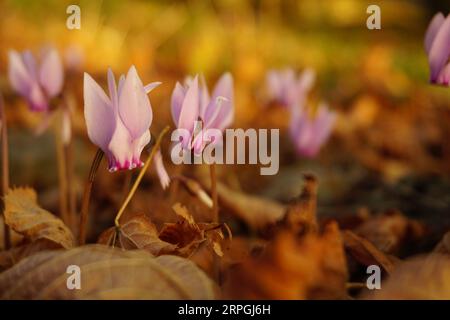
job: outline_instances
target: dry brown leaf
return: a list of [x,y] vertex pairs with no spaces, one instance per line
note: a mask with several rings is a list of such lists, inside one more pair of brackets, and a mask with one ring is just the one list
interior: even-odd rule
[[221,225],[208,223],[196,223],[191,215],[186,208],[177,203],[173,206],[173,210],[182,219],[175,223],[166,223],[159,232],[151,219],[144,214],[134,216],[120,227],[120,232],[116,235],[116,228],[113,227],[103,232],[96,243],[108,245],[114,245],[128,250],[133,249],[142,249],[147,251],[154,255],[171,254],[178,255],[186,257],[191,255],[198,248],[201,243],[205,242],[210,249],[218,255],[222,255],[221,242],[224,237],[221,229]]
[[381,215],[373,216],[354,230],[355,233],[365,238],[375,245],[380,250],[386,253],[393,254],[397,254],[405,243],[415,241],[420,238],[425,234],[425,227],[418,222],[407,218],[401,212],[395,211],[388,211]]
[[419,299],[446,300],[450,299],[450,258],[448,255],[436,254],[430,254],[432,255],[413,258],[400,264],[392,274],[386,281],[381,283],[381,289],[370,293],[363,296],[363,298],[374,299]]
[[235,191],[218,182],[217,187],[219,198],[219,205],[224,207],[230,211],[240,219],[244,221],[249,227],[255,230],[264,230],[267,226],[275,223],[282,218],[285,212],[285,206],[277,202],[260,197],[246,194],[241,192]]
[[369,241],[355,234],[352,231],[346,230],[342,232],[342,234],[345,247],[356,260],[363,265],[367,266],[375,264],[381,266],[388,274],[392,273],[395,267],[392,261],[388,257],[388,256],[379,250]]
[[299,197],[289,204],[287,208],[286,213],[280,223],[284,227],[299,235],[303,235],[309,232],[317,232],[318,228],[316,215],[317,199],[317,179],[312,175],[304,174],[305,184]]
[[[213,299],[215,295],[215,288],[213,282],[192,262],[186,259],[174,256],[165,255],[156,258],[145,251],[126,251],[99,245],[89,245],[64,251],[41,252],[23,260],[12,268],[0,274],[0,286],[2,290],[0,298],[5,299]],[[81,273],[81,290],[68,290],[66,284],[69,275],[66,271],[69,265],[76,265],[80,267]]]
[[42,239],[46,239],[66,249],[73,247],[74,243],[73,236],[71,232],[65,224],[58,218],[49,212],[41,208],[37,203],[37,196],[35,191],[30,188],[18,188],[9,190],[5,197],[5,222],[16,232],[24,236],[27,242],[33,242]]
[[145,214],[141,214],[135,216],[121,226],[119,234],[116,236],[116,228],[112,227],[101,234],[97,242],[98,244],[112,245],[115,240],[114,246],[115,245],[128,250],[135,249],[143,249],[154,255],[158,255],[172,253],[176,251],[177,247],[176,245],[163,241],[159,237],[157,228]]
[[11,248],[10,250],[0,252],[0,270],[6,269],[12,266],[24,258],[34,254],[42,251],[56,249],[60,249],[61,246],[49,240],[45,239],[38,239],[38,240]]
[[445,254],[450,254],[450,232],[447,232],[436,246],[433,251],[433,252]]
[[259,257],[250,258],[241,265],[231,270],[229,280],[226,285],[226,296],[235,299],[321,299],[344,298],[346,294],[346,282],[348,275],[344,250],[340,233],[336,222],[331,222],[326,226],[323,234],[319,235],[310,233],[300,239],[295,235],[287,231],[278,233],[274,240]]

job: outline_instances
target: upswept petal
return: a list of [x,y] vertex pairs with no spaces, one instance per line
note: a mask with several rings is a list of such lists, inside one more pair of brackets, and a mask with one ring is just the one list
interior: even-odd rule
[[142,83],[137,73],[136,69],[133,65],[129,70],[122,88],[120,91],[118,108],[120,117],[130,134],[132,139],[136,139],[143,135],[146,130],[150,127],[152,120],[152,111],[150,103]]
[[177,82],[171,96],[171,112],[173,120],[175,125],[178,126],[181,110],[185,96],[186,92],[185,88],[178,82]]
[[59,56],[58,52],[52,48],[47,51],[44,56],[42,60],[39,72],[39,81],[49,97],[54,97],[58,95],[61,91],[63,86],[63,82],[64,74],[62,63]]
[[434,39],[433,43],[429,52],[429,62],[431,71],[430,80],[434,84],[437,80],[439,75],[448,61],[450,54],[450,16],[449,14],[442,24]]
[[148,83],[150,84],[145,85],[144,89],[146,93],[147,94],[151,92],[151,91],[163,83],[161,82],[151,82],[153,83]]
[[22,59],[21,55],[17,52],[12,49],[9,53],[9,68],[8,73],[10,82],[14,90],[25,97],[31,89],[34,81]]
[[111,102],[115,115],[117,115],[118,111],[118,95],[116,83],[114,74],[111,68],[108,68],[107,75],[108,89]]
[[114,132],[116,126],[116,122],[111,102],[103,90],[88,73],[84,73],[84,112],[87,128],[88,135],[91,141],[99,147],[105,152],[107,152],[109,142]]
[[[215,128],[222,130],[229,126],[233,122],[234,114],[234,102],[233,83],[233,79],[230,73],[225,73],[219,80],[216,85],[213,92],[211,97],[212,101],[216,101],[219,96],[227,99],[220,102],[220,110],[217,116],[213,122],[209,126]],[[205,118],[208,118],[212,116],[215,110],[206,110],[207,114]]]
[[440,28],[444,22],[445,20],[445,16],[440,12],[439,11],[432,19],[430,23],[426,32],[425,39],[424,43],[426,52],[429,53],[430,50],[432,46],[434,40]]
[[198,118],[199,114],[199,95],[198,76],[195,76],[186,92],[179,115],[177,127],[186,129],[192,132],[195,122]]

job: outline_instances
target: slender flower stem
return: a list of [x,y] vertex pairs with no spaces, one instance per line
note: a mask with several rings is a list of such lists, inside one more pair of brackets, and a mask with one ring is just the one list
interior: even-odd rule
[[66,155],[64,143],[62,137],[62,118],[63,116],[61,110],[59,110],[58,120],[59,120],[56,126],[55,136],[56,144],[57,161],[58,169],[59,193],[59,199],[60,215],[65,224],[70,227],[70,222],[68,208],[68,191],[67,170]]
[[212,222],[214,223],[218,223],[219,221],[218,199],[217,185],[217,181],[216,168],[215,163],[213,163],[209,165],[210,172],[211,186],[211,192],[213,200],[212,215]]
[[[9,161],[8,144],[7,125],[6,114],[4,108],[4,103],[2,95],[0,91],[0,112],[1,130],[2,146],[1,144],[2,156],[2,193],[4,197],[9,189]],[[6,223],[6,220],[4,218],[4,249],[6,250],[11,247],[10,235],[10,231],[9,227]]]
[[120,218],[134,195],[144,175],[151,163],[154,156],[160,147],[160,145],[164,136],[169,130],[169,125],[163,129],[163,130],[159,135],[155,144],[152,149],[150,154],[134,183],[127,197],[123,203],[116,216],[115,221],[115,225],[118,230],[120,227]]
[[84,246],[86,235],[86,226],[88,215],[89,204],[91,192],[94,180],[100,164],[104,154],[102,150],[99,148],[96,153],[94,158],[92,162],[89,174],[88,179],[85,186],[82,203],[82,207],[80,216],[79,235],[79,244]]
[[[67,188],[68,201],[69,221],[69,225],[72,231],[75,232],[76,226],[77,215],[76,194],[74,186],[74,175],[73,146],[71,116],[71,110],[75,110],[75,101],[72,93],[64,96],[65,110],[66,114],[63,114],[62,121],[62,130],[61,134],[64,135],[64,130],[69,130],[69,137],[68,141],[64,141],[64,148],[65,154],[64,154],[67,165],[66,167],[67,171],[66,174],[68,183]],[[65,123],[64,116],[68,117],[69,124]],[[68,125],[68,129],[63,126]]]

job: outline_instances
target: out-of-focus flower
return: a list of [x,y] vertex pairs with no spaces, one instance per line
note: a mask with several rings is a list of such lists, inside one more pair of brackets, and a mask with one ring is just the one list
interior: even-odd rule
[[144,147],[150,142],[151,136],[149,130],[153,118],[151,104],[146,94],[160,84],[160,82],[154,82],[144,86],[141,81],[134,66],[131,66],[126,76],[121,75],[117,87],[114,75],[111,69],[108,70],[108,78],[109,98],[101,88],[88,73],[84,73],[84,111],[88,134],[91,141],[103,150],[108,159],[110,172],[123,169],[131,169],[143,165],[140,155]]
[[298,77],[292,68],[282,70],[272,70],[267,73],[266,80],[267,91],[270,99],[274,100],[284,106],[289,108],[303,104],[309,91],[313,86],[315,79],[315,72],[311,69],[305,69]]
[[430,70],[430,82],[436,84],[444,85],[446,86],[450,85],[450,65],[449,61],[450,55],[450,13],[446,18],[442,13],[438,13],[433,18],[430,23],[425,36],[425,48],[427,53]]
[[322,102],[314,114],[304,106],[300,107],[296,107],[292,109],[292,113],[290,127],[290,134],[296,150],[299,155],[307,157],[315,157],[318,153],[322,145],[326,142],[330,135],[336,119],[336,115],[335,112],[329,111],[328,106]]
[[63,86],[64,70],[58,53],[55,49],[51,48],[44,51],[39,66],[30,51],[25,51],[21,53],[13,50],[9,51],[9,79],[13,89],[26,99],[32,111],[47,111],[49,107],[49,100],[60,94]]
[[[200,154],[205,146],[203,138],[203,133],[210,129],[217,129],[222,131],[232,123],[234,116],[234,101],[233,80],[230,73],[225,73],[218,81],[212,93],[211,97],[203,77],[197,75],[193,78],[187,80],[184,86],[177,82],[172,94],[171,103],[171,109],[173,120],[177,128],[187,130],[189,136],[181,142],[184,149],[193,149],[196,154]],[[200,122],[201,128],[194,126]]]
[[76,72],[80,71],[84,63],[85,59],[85,55],[83,49],[79,46],[73,44],[69,46],[65,49],[64,55],[65,63],[66,65],[68,70]]

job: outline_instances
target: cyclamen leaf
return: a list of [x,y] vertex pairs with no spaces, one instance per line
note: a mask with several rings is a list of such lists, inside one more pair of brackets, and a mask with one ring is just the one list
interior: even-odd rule
[[28,242],[34,242],[41,239],[46,239],[58,245],[63,248],[68,249],[73,247],[74,243],[73,235],[66,225],[58,218],[49,212],[43,209],[38,205],[36,192],[30,188],[17,188],[9,190],[5,197],[5,210],[4,212],[6,224],[12,229],[18,233],[23,235]]

